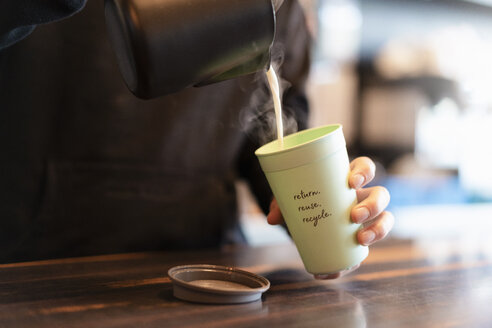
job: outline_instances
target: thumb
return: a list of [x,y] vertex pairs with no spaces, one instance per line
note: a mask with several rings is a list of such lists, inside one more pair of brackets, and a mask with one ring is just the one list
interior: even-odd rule
[[270,211],[268,215],[267,216],[267,222],[272,225],[275,225],[282,224],[284,221],[282,214],[275,198],[271,201],[270,207]]

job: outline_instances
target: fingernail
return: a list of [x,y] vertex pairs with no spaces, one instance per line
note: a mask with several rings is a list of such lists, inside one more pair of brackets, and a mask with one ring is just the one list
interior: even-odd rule
[[376,237],[375,233],[371,230],[366,230],[361,233],[361,244],[365,245],[369,245],[375,238]]
[[370,213],[368,209],[366,207],[362,206],[361,207],[355,208],[353,212],[353,221],[356,223],[360,223],[367,219],[369,217]]
[[356,189],[360,188],[364,182],[365,179],[363,175],[359,173],[357,174],[355,174],[352,178],[353,188]]

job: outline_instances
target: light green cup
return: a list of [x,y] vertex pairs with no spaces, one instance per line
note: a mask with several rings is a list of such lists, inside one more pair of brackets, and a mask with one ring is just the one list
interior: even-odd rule
[[368,247],[358,244],[356,234],[361,225],[352,223],[349,210],[356,204],[356,191],[348,187],[349,161],[341,124],[318,127],[301,131],[284,138],[284,147],[281,148],[278,139],[259,148],[255,153],[265,174],[307,271],[316,275],[334,273],[355,266],[364,260],[368,254]]

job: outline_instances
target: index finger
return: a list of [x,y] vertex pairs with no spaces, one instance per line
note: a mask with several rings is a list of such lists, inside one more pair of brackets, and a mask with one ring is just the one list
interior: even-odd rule
[[358,189],[364,186],[374,179],[376,170],[376,166],[374,162],[369,158],[364,156],[365,157],[359,157],[354,159],[350,164],[349,186],[354,189]]

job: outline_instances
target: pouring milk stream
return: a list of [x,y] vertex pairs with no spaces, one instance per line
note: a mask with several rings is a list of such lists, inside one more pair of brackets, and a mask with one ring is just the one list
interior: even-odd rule
[[280,89],[277,75],[272,65],[266,73],[270,90],[272,94],[274,105],[276,121],[277,134],[277,138],[281,149],[283,148],[283,128],[282,113],[282,109],[280,93]]

